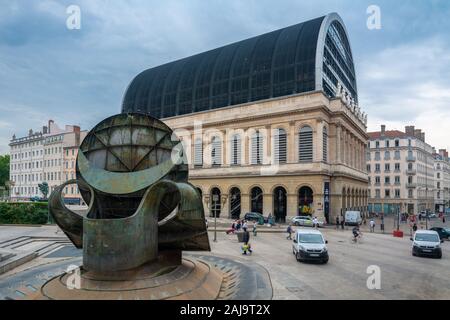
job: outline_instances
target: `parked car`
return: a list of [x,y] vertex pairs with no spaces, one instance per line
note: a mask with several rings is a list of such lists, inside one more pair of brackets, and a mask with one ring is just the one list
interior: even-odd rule
[[[293,218],[292,219],[292,224],[298,226],[313,227],[313,218],[310,216],[297,216]],[[318,221],[318,227],[322,227],[324,223],[323,221]]]
[[301,228],[296,231],[292,247],[293,253],[298,261],[319,261],[323,263],[327,263],[329,259],[328,250],[326,244],[329,242],[324,239],[322,234],[319,230],[313,229],[305,229]]
[[438,233],[438,234],[441,240],[444,239],[450,240],[450,228],[440,227],[433,227],[429,229],[435,231]]
[[265,217],[261,214],[256,212],[249,212],[244,215],[244,219],[248,221],[252,221],[257,222],[261,224],[267,223],[267,218],[263,218]]
[[360,225],[362,222],[362,216],[360,211],[346,211],[345,214],[345,224],[348,225]]
[[442,250],[440,245],[444,241],[440,239],[439,235],[436,231],[432,230],[417,230],[414,235],[414,238],[410,238],[413,242],[412,247],[412,256],[433,256],[437,258],[442,258]]

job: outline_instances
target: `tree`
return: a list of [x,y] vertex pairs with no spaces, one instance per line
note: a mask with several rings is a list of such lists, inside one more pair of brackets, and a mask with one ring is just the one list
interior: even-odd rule
[[42,193],[44,195],[44,199],[46,199],[49,191],[48,183],[46,182],[41,183],[43,184],[38,184],[39,189]]
[[5,184],[8,180],[9,182],[10,170],[10,156],[8,155],[1,156],[0,154],[0,186],[5,186]]

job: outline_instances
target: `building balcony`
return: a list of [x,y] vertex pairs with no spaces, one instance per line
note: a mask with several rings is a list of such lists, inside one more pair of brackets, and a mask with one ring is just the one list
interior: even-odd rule
[[406,172],[406,174],[410,175],[414,175],[418,172],[414,169],[407,169]]
[[416,188],[417,186],[417,184],[415,183],[407,183],[406,186],[408,188]]
[[391,183],[389,182],[384,182],[384,185],[387,186],[391,185]]
[[394,184],[398,186],[399,185],[401,185],[401,183],[396,181]]
[[415,162],[416,161],[416,157],[412,156],[407,156],[406,159],[408,162]]

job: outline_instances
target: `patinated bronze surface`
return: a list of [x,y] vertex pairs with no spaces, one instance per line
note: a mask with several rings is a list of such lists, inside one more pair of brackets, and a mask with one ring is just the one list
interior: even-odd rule
[[[184,250],[210,250],[206,229],[204,213],[201,197],[196,188],[187,182],[188,170],[181,142],[163,122],[143,114],[134,113],[116,115],[102,121],[92,129],[81,144],[77,160],[77,179],[69,181],[55,189],[49,199],[49,209],[56,222],[76,246],[83,249],[83,269],[102,274],[118,271],[129,270],[158,259],[165,251],[169,252]],[[76,182],[83,197],[89,206],[85,217],[66,208],[63,202],[62,195],[65,185]]]

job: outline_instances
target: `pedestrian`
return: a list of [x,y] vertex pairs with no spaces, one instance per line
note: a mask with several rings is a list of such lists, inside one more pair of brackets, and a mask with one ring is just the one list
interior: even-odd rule
[[318,226],[318,221],[317,217],[314,217],[313,220],[313,224],[314,228],[317,228]]
[[346,218],[342,217],[341,222],[341,229],[344,230],[345,223],[345,219]]
[[288,240],[292,240],[291,233],[292,235],[292,228],[291,224],[289,224],[286,231],[288,234],[289,235],[285,238]]
[[247,251],[251,256],[252,252],[252,249],[250,243],[244,243],[242,247],[243,255],[247,255]]
[[236,224],[234,221],[231,226],[231,228],[226,231],[226,234],[230,234],[230,233],[234,234],[236,230]]
[[240,231],[241,227],[241,221],[239,220],[237,220],[236,225],[236,229],[235,227],[236,231]]
[[416,223],[414,223],[412,228],[414,233],[416,232],[418,228]]
[[244,231],[243,238],[244,245],[242,246],[243,254],[246,255],[247,253],[248,251],[251,255],[252,251],[250,243],[250,235],[248,231]]
[[256,238],[257,234],[257,224],[256,221],[253,225],[253,230],[252,228],[253,236],[255,236]]
[[336,219],[336,229],[339,229],[340,222],[339,217],[337,214]]
[[446,221],[445,216],[443,213],[442,218],[442,223],[446,224],[445,223]]
[[243,222],[242,228],[244,232],[247,231],[248,227],[247,222],[245,219]]
[[370,232],[373,233],[375,229],[375,222],[373,218],[370,220]]

